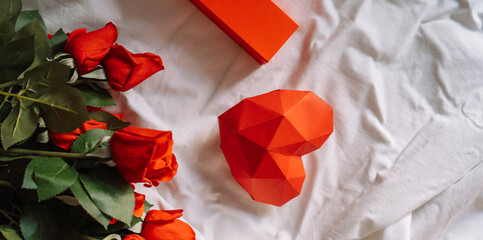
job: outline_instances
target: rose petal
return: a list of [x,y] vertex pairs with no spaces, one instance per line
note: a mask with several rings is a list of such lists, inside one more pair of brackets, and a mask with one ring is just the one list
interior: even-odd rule
[[135,192],[135,205],[133,213],[134,216],[139,217],[139,218],[143,216],[145,205],[144,207],[145,195],[141,194]]
[[123,238],[123,240],[146,240],[145,238],[139,235],[135,234],[130,234]]
[[182,216],[182,210],[172,210],[168,211],[160,210],[152,210],[148,212],[148,213],[144,222],[143,229],[140,235],[145,238],[151,240],[195,240],[195,234],[193,230],[190,225],[184,222],[176,219]]

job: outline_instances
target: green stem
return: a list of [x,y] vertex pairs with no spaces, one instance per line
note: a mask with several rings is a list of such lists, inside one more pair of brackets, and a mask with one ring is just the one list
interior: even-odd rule
[[0,213],[5,216],[5,217],[11,221],[11,223],[15,224],[15,225],[19,226],[19,222],[14,219],[8,214],[4,211],[5,210],[0,209]]
[[5,88],[14,86],[19,84],[22,83],[23,80],[14,80],[16,81],[11,81],[1,84],[0,85],[0,89],[4,89]]
[[13,185],[9,182],[4,180],[0,180],[0,186],[2,186],[9,187],[13,189]]
[[12,202],[11,204],[14,210],[16,210],[20,215],[22,212],[22,211],[16,204]]
[[86,235],[81,236],[83,237],[83,240],[98,240],[98,238],[94,238]]
[[19,218],[20,218],[20,215],[16,213],[6,210],[3,209],[2,211],[3,211],[7,214],[12,217]]
[[15,148],[11,148],[3,152],[0,152],[0,154],[5,153],[17,154],[28,155],[44,156],[51,157],[72,158],[87,158],[86,154],[75,153],[63,152],[49,151],[35,150],[27,149]]
[[[0,104],[0,110],[6,102],[11,102],[8,100],[8,96],[5,96]],[[12,89],[12,87],[10,87],[8,91],[8,93],[11,93]]]

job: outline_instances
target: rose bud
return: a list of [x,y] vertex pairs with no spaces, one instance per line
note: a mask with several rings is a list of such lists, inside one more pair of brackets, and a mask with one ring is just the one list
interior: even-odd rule
[[114,91],[126,91],[134,87],[157,72],[163,70],[164,68],[161,58],[154,54],[150,53],[134,54],[125,49],[123,46],[116,44],[110,51],[103,60],[103,65],[105,69],[109,84]]
[[82,75],[92,71],[100,63],[102,59],[109,51],[117,39],[118,32],[116,26],[109,22],[105,27],[88,33],[86,33],[86,28],[74,30],[69,36],[64,48],[64,51],[72,55],[75,61],[76,67],[79,74]]

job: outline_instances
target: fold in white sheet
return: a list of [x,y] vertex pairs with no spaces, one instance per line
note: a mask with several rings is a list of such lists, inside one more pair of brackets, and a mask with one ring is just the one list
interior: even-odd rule
[[[483,161],[483,128],[477,128],[467,119],[456,119],[452,121],[432,121],[423,127],[398,158],[391,169],[383,175],[379,175],[373,185],[365,189],[351,205],[345,209],[341,218],[336,221],[329,235],[329,239],[361,239],[398,221],[425,204],[459,181],[469,172]],[[478,191],[463,193],[465,198],[475,198]],[[454,197],[450,195],[446,200],[453,198],[456,200],[459,196]],[[414,228],[418,231],[421,226],[414,225]],[[483,186],[472,190],[483,190]]]

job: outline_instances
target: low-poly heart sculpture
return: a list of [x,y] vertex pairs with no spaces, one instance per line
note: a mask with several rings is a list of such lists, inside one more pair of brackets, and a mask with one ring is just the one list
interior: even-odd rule
[[305,172],[301,156],[320,148],[333,131],[333,111],[331,107],[311,91],[283,90],[277,90],[268,93],[245,99],[219,116],[219,126],[221,145],[222,150],[231,170],[232,175],[237,181],[250,195],[255,201],[281,206],[300,194],[305,178]]

